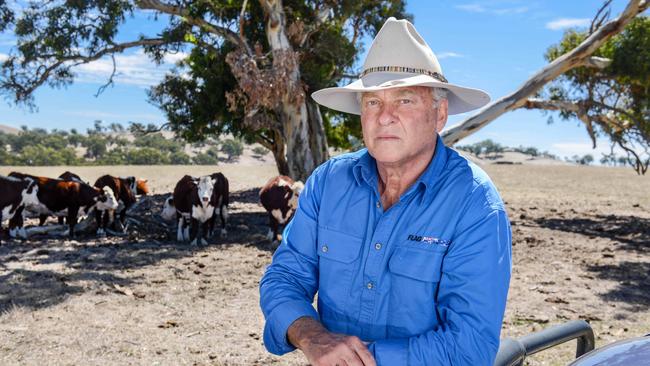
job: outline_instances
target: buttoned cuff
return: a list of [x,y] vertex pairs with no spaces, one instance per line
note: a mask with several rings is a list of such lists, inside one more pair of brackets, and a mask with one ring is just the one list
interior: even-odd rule
[[290,301],[279,306],[267,317],[264,332],[264,342],[265,346],[269,352],[277,355],[281,355],[295,350],[295,347],[288,342],[287,337],[287,331],[290,325],[296,320],[306,316],[319,320],[318,314],[311,304],[303,301]]
[[400,339],[388,339],[376,341],[369,345],[369,351],[373,354],[377,364],[377,366],[407,366],[408,362],[408,338],[402,338]]

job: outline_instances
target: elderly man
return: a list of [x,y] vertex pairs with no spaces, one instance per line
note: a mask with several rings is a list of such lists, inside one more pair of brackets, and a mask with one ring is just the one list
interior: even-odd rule
[[[313,98],[322,105],[345,112],[360,114],[366,149],[333,158],[316,169],[307,182],[294,218],[285,230],[282,242],[260,283],[261,306],[266,319],[263,341],[270,352],[280,355],[299,347],[312,365],[366,366],[381,365],[491,365],[497,352],[511,269],[511,232],[504,205],[492,183],[482,170],[445,146],[438,135],[445,125],[448,114],[460,113],[485,105],[490,99],[483,91],[450,84],[444,77],[433,52],[409,22],[390,18],[378,33],[368,53],[361,79],[345,87],[324,89],[313,94]],[[311,306],[318,292],[318,312]]]

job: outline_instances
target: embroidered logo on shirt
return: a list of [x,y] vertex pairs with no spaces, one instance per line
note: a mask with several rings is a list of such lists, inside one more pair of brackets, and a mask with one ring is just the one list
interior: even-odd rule
[[408,240],[411,241],[420,242],[431,245],[437,245],[448,246],[450,243],[450,241],[429,236],[422,236],[414,235],[410,234],[412,235],[408,235]]

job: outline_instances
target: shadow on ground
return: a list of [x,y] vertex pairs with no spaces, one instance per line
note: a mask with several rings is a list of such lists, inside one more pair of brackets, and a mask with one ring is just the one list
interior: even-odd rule
[[200,252],[230,245],[250,245],[265,251],[274,251],[275,247],[266,239],[267,217],[262,208],[251,204],[258,202],[258,188],[232,193],[230,202],[248,203],[244,209],[232,210],[228,222],[228,234],[227,238],[213,237],[207,246],[191,246],[187,243],[176,242],[176,231],[172,226],[165,228],[153,224],[153,216],[158,214],[167,195],[154,196],[133,215],[142,219],[143,225],[132,225],[127,237],[111,237],[103,239],[89,237],[71,241],[49,238],[30,239],[26,241],[4,241],[0,247],[0,314],[16,307],[37,309],[56,305],[70,296],[88,291],[114,289],[115,285],[125,286],[147,280],[127,273],[132,270],[156,264],[167,259],[180,259],[193,256]]
[[588,270],[595,273],[598,278],[617,282],[617,287],[601,296],[605,301],[623,302],[632,306],[634,311],[647,311],[650,307],[650,283],[648,279],[650,272],[650,263],[624,261],[618,264],[591,265],[587,267]]
[[622,244],[615,249],[622,250],[630,250],[644,252],[650,252],[650,219],[633,216],[609,215],[592,215],[588,217],[562,218],[539,218],[534,220],[539,226],[555,230],[575,233],[590,236],[610,239]]

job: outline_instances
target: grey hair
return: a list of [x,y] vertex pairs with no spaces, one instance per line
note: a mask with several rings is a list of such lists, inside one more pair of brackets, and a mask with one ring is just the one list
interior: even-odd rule
[[[448,90],[441,88],[437,88],[433,87],[429,89],[431,89],[431,93],[433,100],[433,106],[434,108],[438,108],[440,106],[440,102],[445,99],[447,99],[448,91]],[[363,92],[357,92],[356,95],[357,102],[361,105],[362,96]]]

